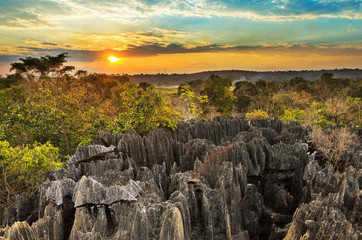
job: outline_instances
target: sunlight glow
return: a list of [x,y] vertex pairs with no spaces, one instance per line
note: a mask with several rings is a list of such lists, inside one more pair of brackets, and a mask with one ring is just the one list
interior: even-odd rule
[[119,61],[121,59],[113,56],[111,56],[107,59],[111,62],[114,63]]

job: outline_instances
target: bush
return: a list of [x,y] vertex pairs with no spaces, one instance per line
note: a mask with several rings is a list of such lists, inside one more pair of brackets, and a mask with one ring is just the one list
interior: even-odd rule
[[267,114],[265,111],[259,110],[253,110],[255,111],[246,114],[246,118],[249,119],[262,119],[269,118],[268,112]]
[[190,85],[186,84],[183,85],[178,88],[180,97],[183,101],[184,102],[182,112],[182,116],[184,120],[197,119],[199,119],[204,113],[203,108],[206,105],[208,101],[208,97],[205,95],[198,95],[194,92],[190,90]]
[[58,161],[58,148],[52,146],[49,142],[45,144],[38,144],[36,143],[31,146],[15,147],[10,147],[8,141],[0,141],[0,186],[3,194],[0,195],[0,215],[4,207],[8,207],[12,201],[15,195],[26,191],[30,196],[36,193],[38,188],[38,184],[43,181],[45,176],[48,171],[61,168],[64,164]]
[[202,92],[203,95],[207,95],[209,103],[212,106],[219,112],[224,116],[228,116],[232,110],[234,100],[232,94],[229,90],[229,89],[232,85],[232,80],[229,78],[222,78],[218,76],[214,75],[211,75],[208,80],[204,83],[204,88]]
[[134,131],[141,134],[145,134],[157,127],[167,127],[171,129],[175,129],[176,125],[179,121],[179,113],[172,108],[171,104],[166,101],[157,89],[153,86],[147,87],[145,91],[142,87],[136,87],[129,84],[129,90],[121,93],[121,98],[123,111],[119,114],[117,119],[115,119],[112,127],[114,132],[123,133],[129,131]]
[[350,146],[358,141],[358,138],[356,134],[352,133],[346,128],[338,128],[322,130],[318,128],[312,131],[311,135],[313,143],[317,149],[322,155],[327,163],[333,165],[335,170],[343,170],[346,164],[346,160],[345,155],[346,155],[346,151]]
[[287,123],[291,121],[299,121],[302,125],[304,122],[305,114],[304,110],[296,109],[286,109],[285,111],[284,109],[284,114],[281,118],[280,120],[284,121],[282,122],[287,122]]

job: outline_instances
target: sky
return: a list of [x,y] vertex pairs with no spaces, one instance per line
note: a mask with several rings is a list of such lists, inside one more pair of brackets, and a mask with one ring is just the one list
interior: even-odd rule
[[[286,70],[308,70],[346,68],[362,68],[362,21],[361,0],[196,0],[50,0],[0,0],[0,74],[4,75],[8,73],[11,63],[28,56],[35,57],[58,54],[64,52],[69,52],[68,65],[73,65],[78,70],[86,70],[90,72],[129,74],[146,73],[189,73],[213,70],[228,70],[232,69],[265,71]],[[107,59],[112,55],[120,60],[113,63]]]

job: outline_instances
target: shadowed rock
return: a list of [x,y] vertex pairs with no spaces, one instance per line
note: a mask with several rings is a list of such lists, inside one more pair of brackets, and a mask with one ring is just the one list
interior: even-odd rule
[[63,199],[66,197],[72,197],[75,184],[75,182],[71,179],[68,178],[63,180],[52,181],[49,188],[47,188],[46,193],[46,200],[48,201],[50,200],[55,201],[56,205],[60,205],[63,204]]
[[5,212],[3,227],[0,231],[0,238],[17,239],[61,239],[203,239],[209,240],[240,239],[268,239],[272,240],[287,239],[357,239],[361,234],[360,226],[361,206],[360,182],[362,170],[356,168],[361,153],[359,145],[347,151],[351,164],[344,173],[334,172],[332,166],[320,167],[314,158],[316,154],[308,155],[307,131],[297,123],[284,124],[277,119],[246,120],[241,117],[218,118],[208,122],[190,122],[180,124],[175,132],[164,128],[155,129],[144,137],[134,133],[118,134],[102,133],[92,146],[78,148],[66,169],[49,172],[44,182],[39,187],[38,195],[32,198],[25,194],[17,196],[14,206]]

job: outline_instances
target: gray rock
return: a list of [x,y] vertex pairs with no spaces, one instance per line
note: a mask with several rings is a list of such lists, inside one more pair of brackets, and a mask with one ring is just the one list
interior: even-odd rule
[[347,151],[349,162],[344,172],[334,172],[332,166],[320,167],[318,156],[308,155],[307,131],[297,123],[284,124],[275,118],[249,121],[241,117],[216,118],[212,121],[180,123],[175,131],[163,128],[155,129],[144,137],[135,133],[113,134],[102,132],[95,145],[78,148],[76,153],[70,160],[67,168],[49,172],[44,182],[39,187],[38,196],[30,197],[24,194],[17,196],[14,206],[6,211],[0,237],[35,239],[210,239],[218,240],[231,239],[358,239],[360,232],[362,170],[358,168],[360,149],[358,144]]
[[321,168],[316,161],[311,161],[305,169],[304,175],[304,179],[307,183],[305,192],[309,195],[304,198],[309,201],[299,206],[294,214],[291,225],[285,239],[360,239],[361,235],[360,224],[360,217],[362,213],[360,205],[361,194],[360,187],[358,180],[362,175],[362,170],[357,170],[351,166],[344,173],[334,172],[332,167],[328,165],[324,168]]
[[53,181],[50,183],[50,187],[46,189],[46,200],[49,201],[54,201],[58,206],[62,204],[63,204],[63,199],[66,197],[72,197],[75,184],[75,183],[72,179],[66,178],[67,179]]
[[77,147],[75,154],[65,163],[69,164],[73,164],[76,163],[89,161],[96,158],[102,157],[114,152],[115,148],[114,146],[104,147],[106,146],[98,145],[91,145],[89,146],[81,146]]
[[120,201],[137,201],[137,197],[141,190],[139,183],[130,179],[127,185],[123,186],[117,186],[106,187],[97,181],[90,177],[83,176],[80,181],[76,183],[74,188],[73,195],[73,201],[76,207],[91,204],[95,204],[110,205],[113,203]]

